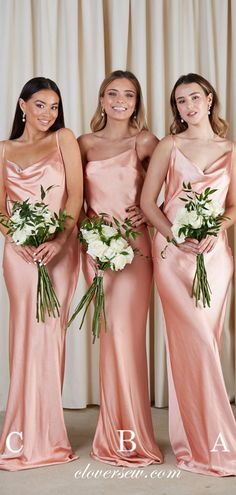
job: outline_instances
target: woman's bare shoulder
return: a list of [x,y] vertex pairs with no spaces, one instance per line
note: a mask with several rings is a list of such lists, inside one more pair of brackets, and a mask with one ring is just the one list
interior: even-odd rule
[[68,145],[76,139],[74,134],[72,130],[68,128],[62,128],[57,131],[55,131],[51,134],[55,134],[55,132],[58,132],[59,138],[60,145],[61,144],[68,144]]
[[86,133],[88,134],[83,134],[78,137],[77,140],[80,150],[82,158],[83,165],[85,166],[88,159],[87,156],[89,150],[94,147],[95,142],[96,138],[95,133]]
[[0,142],[0,158],[2,158],[4,151],[5,149],[6,151],[6,146],[9,146],[9,142],[10,143],[12,142],[9,140],[3,140],[1,141]]
[[236,146],[236,142],[233,141],[227,138],[218,138],[220,139],[219,143],[221,143],[223,148],[224,150],[225,148],[225,152],[232,151],[230,150],[235,151]]
[[93,146],[95,139],[95,134],[93,133],[85,133],[87,134],[83,134],[78,137],[77,140],[79,144],[83,149],[87,149],[92,146]]
[[137,135],[137,136],[136,140],[138,145],[143,145],[156,144],[160,141],[159,140],[153,133],[148,130],[141,130]]
[[171,151],[173,147],[174,141],[174,136],[170,134],[164,137],[160,140],[156,149],[159,151],[157,152],[163,152],[167,153]]

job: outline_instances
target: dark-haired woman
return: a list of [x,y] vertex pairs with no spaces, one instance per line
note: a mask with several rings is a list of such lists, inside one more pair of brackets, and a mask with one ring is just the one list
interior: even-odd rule
[[[162,456],[155,442],[152,425],[148,389],[146,350],[146,324],[152,279],[152,266],[150,254],[150,242],[145,219],[139,205],[145,169],[153,150],[158,142],[156,137],[148,131],[145,120],[141,89],[137,79],[131,72],[115,71],[105,78],[99,90],[98,105],[91,123],[92,133],[80,137],[79,141],[84,165],[86,212],[89,217],[105,212],[123,222],[127,215],[142,234],[133,244],[144,256],[136,256],[132,263],[119,272],[106,271],[104,278],[108,331],[101,331],[100,346],[100,390],[101,404],[99,418],[92,449],[93,458],[112,464],[127,466],[144,465],[162,462]],[[94,269],[90,259],[85,254],[84,261],[84,271],[86,279],[90,284],[94,276]]]
[[[199,473],[216,476],[225,476],[236,475],[236,423],[228,400],[221,368],[219,351],[224,319],[227,294],[233,270],[233,260],[228,244],[226,230],[236,222],[236,157],[233,143],[225,138],[227,127],[226,122],[219,117],[218,98],[214,89],[206,79],[196,74],[189,74],[177,80],[171,95],[171,103],[174,119],[171,129],[171,135],[162,140],[153,154],[142,193],[141,205],[147,216],[158,231],[154,241],[154,266],[156,283],[162,302],[166,323],[166,339],[168,359],[170,438],[179,468]],[[161,253],[166,244],[166,237],[173,238],[171,227],[177,212],[184,205],[180,199],[183,195],[183,182],[190,182],[195,191],[201,192],[208,187],[215,189],[214,197],[225,210],[225,217],[217,237],[210,236],[200,242],[188,239],[177,247],[171,243],[168,247],[166,259],[162,260]],[[203,252],[209,282],[212,290],[210,307],[204,307],[200,302],[196,308],[195,300],[191,298],[191,288],[196,265],[196,256]],[[162,212],[156,205],[156,201],[164,181],[166,185],[165,200]]]
[[[10,140],[0,143],[0,211],[10,215],[11,201],[22,201],[28,198],[33,202],[40,199],[40,185],[44,188],[54,185],[45,198],[53,213],[64,207],[72,218],[67,220],[64,232],[57,234],[54,239],[44,243],[36,249],[14,245],[7,235],[6,229],[1,224],[0,229],[6,238],[3,263],[3,267],[10,303],[10,384],[7,408],[0,444],[0,469],[12,471],[68,462],[77,458],[72,451],[68,440],[64,422],[61,395],[64,368],[65,332],[70,302],[76,286],[79,267],[78,243],[76,239],[76,225],[82,202],[82,177],[79,147],[73,134],[69,129],[65,129],[62,102],[60,92],[56,84],[49,79],[38,77],[27,82],[23,88],[18,101]],[[37,281],[37,262],[45,264],[53,282],[60,304],[60,318],[47,317],[44,323],[37,323],[35,313]]]

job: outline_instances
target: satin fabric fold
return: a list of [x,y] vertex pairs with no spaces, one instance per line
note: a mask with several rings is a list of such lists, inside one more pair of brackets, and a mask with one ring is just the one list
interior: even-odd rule
[[[162,260],[161,253],[166,244],[166,240],[160,233],[156,234],[153,245],[154,270],[156,284],[162,302],[166,324],[166,336],[169,391],[169,421],[170,439],[177,461],[178,467],[194,472],[216,476],[236,475],[236,423],[227,396],[219,357],[220,343],[223,327],[228,289],[233,271],[233,261],[227,238],[226,232],[222,232],[213,250],[204,256],[209,283],[212,291],[210,308],[203,308],[202,303],[196,308],[195,300],[191,298],[191,288],[196,265],[196,256],[190,253],[182,252],[170,243],[166,252],[166,258]],[[183,202],[178,198],[186,196],[182,191],[183,183],[191,182],[193,189],[199,193],[207,187],[218,189],[213,196],[224,208],[231,175],[231,152],[226,153],[208,166],[204,172],[178,149],[174,139],[166,182],[164,209],[165,214],[172,223],[178,209],[183,207]]]
[[[79,249],[76,228],[59,255],[46,266],[61,305],[59,318],[47,317],[45,323],[37,323],[36,314],[37,267],[33,264],[28,264],[16,253],[10,241],[5,243],[3,262],[3,269],[10,302],[10,332],[9,336],[10,352],[10,384],[8,400],[0,446],[0,469],[12,471],[68,462],[78,458],[72,451],[67,435],[64,421],[61,397],[64,371],[65,349],[65,332],[70,303],[77,283],[79,267]],[[65,171],[60,151],[57,149],[43,159],[23,170],[16,164],[5,159],[4,164],[4,177],[8,201],[22,201],[29,197],[32,202],[40,199],[40,184],[45,189],[51,185],[55,185],[46,196],[45,201],[53,212],[58,212],[59,208],[64,208],[67,196],[65,181]],[[22,449],[17,453],[11,452]],[[11,432],[17,432],[10,436]]]
[[[94,459],[120,466],[139,466],[162,462],[162,456],[155,442],[152,425],[148,389],[146,349],[146,323],[152,279],[152,266],[149,234],[146,227],[141,227],[142,235],[132,242],[133,247],[138,248],[143,256],[137,255],[131,265],[127,265],[124,270],[118,272],[106,271],[104,277],[105,299],[107,322],[107,332],[102,328],[100,339],[100,386],[101,406],[91,454]],[[92,217],[100,213],[106,213],[115,217],[122,222],[127,216],[126,207],[139,204],[141,190],[143,182],[143,171],[136,152],[134,138],[133,148],[111,158],[97,161],[90,161],[87,165],[85,171],[85,195],[88,208],[88,216]],[[94,276],[94,268],[88,256],[83,255],[83,268],[86,280],[90,285]],[[122,434],[117,430],[129,430],[133,432],[135,445],[125,441],[122,446],[120,440]],[[130,438],[132,433],[125,432],[124,439]]]

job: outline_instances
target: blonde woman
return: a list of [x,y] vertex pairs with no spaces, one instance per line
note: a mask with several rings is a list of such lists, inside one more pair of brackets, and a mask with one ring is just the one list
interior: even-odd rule
[[[133,244],[144,256],[137,255],[131,265],[127,265],[123,271],[114,273],[110,270],[105,272],[105,296],[108,332],[101,331],[100,344],[100,386],[101,404],[99,417],[92,450],[92,456],[101,461],[113,464],[127,466],[144,465],[162,462],[162,456],[154,440],[149,400],[146,353],[146,323],[152,279],[152,265],[150,255],[150,242],[145,218],[139,205],[145,170],[151,155],[158,141],[147,129],[140,85],[136,77],[128,71],[115,71],[105,78],[100,88],[97,109],[91,123],[92,133],[81,136],[79,140],[84,168],[85,197],[88,217],[104,212],[123,221],[126,217],[130,218],[134,226],[142,233]],[[85,254],[83,266],[86,279],[90,284],[94,276],[94,265]]]

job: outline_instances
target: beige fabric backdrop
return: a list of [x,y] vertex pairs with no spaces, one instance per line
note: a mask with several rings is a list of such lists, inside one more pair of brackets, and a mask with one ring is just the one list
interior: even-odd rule
[[[236,0],[0,0],[0,140],[8,137],[17,98],[24,83],[32,77],[41,75],[55,79],[62,92],[67,126],[73,129],[76,135],[89,131],[89,122],[96,105],[98,87],[105,75],[112,70],[128,68],[136,74],[142,85],[150,129],[161,138],[167,133],[170,120],[169,95],[174,82],[182,73],[199,72],[214,84],[219,94],[222,106],[222,113],[230,122],[230,138],[236,138]],[[98,378],[98,345],[91,345],[90,328],[91,315],[87,317],[86,328],[79,332],[76,324],[68,331],[65,382],[63,396],[64,407],[79,408],[99,401]],[[154,291],[148,326],[147,348],[150,368],[150,390],[156,406],[161,407],[167,405],[167,387],[163,330],[163,317],[158,297]],[[232,286],[227,312],[222,359],[229,398],[234,399],[235,381],[235,319],[234,286]],[[0,409],[5,408],[8,386],[8,301],[2,273],[0,275]],[[85,290],[84,276],[80,276],[74,304]],[[230,231],[230,242],[234,249],[234,232]],[[3,243],[2,238],[0,248],[2,253]]]

